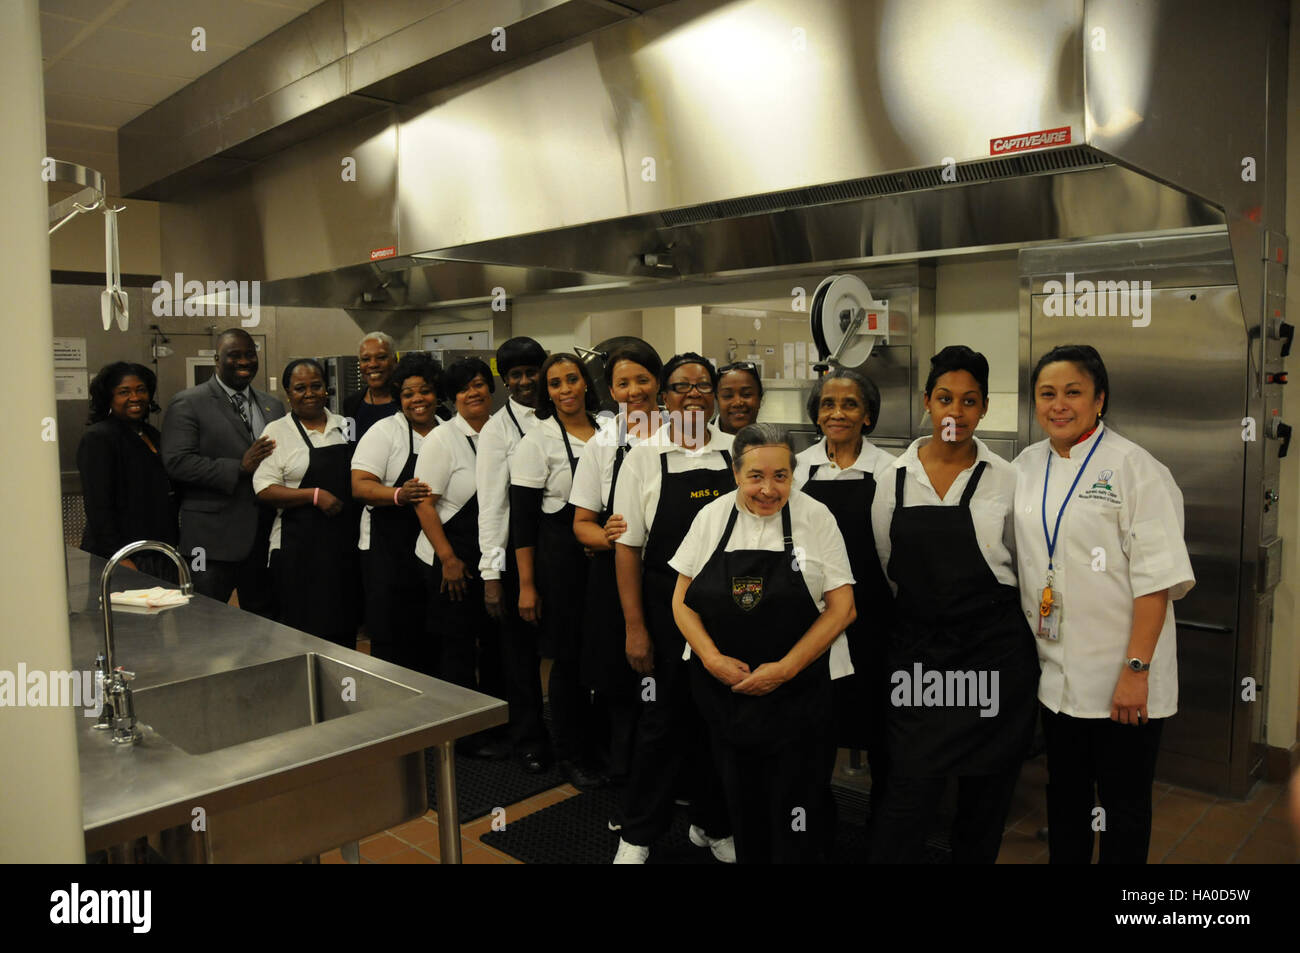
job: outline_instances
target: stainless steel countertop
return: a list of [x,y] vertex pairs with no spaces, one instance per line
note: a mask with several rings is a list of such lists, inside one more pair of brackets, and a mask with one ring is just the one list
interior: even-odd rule
[[[132,691],[308,653],[322,655],[421,692],[407,700],[199,755],[187,754],[142,723],[143,740],[135,746],[113,746],[107,732],[93,730],[96,718],[77,717],[86,850],[94,850],[190,822],[197,806],[210,815],[352,770],[464,736],[506,722],[506,702],[372,658],[196,594],[188,605],[149,615],[114,609],[116,663],[135,674]],[[68,592],[73,668],[92,672],[103,643],[103,623],[98,603],[99,577],[107,560],[67,548]],[[159,586],[158,579],[120,567],[109,584],[112,591]]]

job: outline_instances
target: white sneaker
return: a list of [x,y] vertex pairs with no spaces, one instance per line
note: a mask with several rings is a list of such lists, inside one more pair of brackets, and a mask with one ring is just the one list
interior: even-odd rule
[[689,828],[688,837],[692,844],[698,847],[708,846],[716,859],[724,863],[733,864],[737,863],[733,836],[718,839],[710,838],[705,833],[702,828],[693,825]]
[[614,864],[645,864],[651,849],[647,846],[640,846],[628,843],[620,838],[616,855],[613,861]]

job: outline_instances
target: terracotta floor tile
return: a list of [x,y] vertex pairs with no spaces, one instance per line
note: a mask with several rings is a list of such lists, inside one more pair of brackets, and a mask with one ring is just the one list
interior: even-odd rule
[[1184,836],[1181,832],[1176,832],[1153,828],[1149,847],[1148,858],[1148,864],[1157,864],[1163,862],[1170,851]]
[[1189,830],[1189,838],[1221,844],[1235,848],[1241,845],[1259,823],[1258,818],[1239,812],[1235,812],[1220,804],[1211,806],[1204,816]]
[[1256,842],[1279,845],[1295,850],[1296,846],[1295,836],[1289,823],[1273,820],[1266,817],[1260,823],[1246,843]]
[[1000,851],[997,858],[997,864],[1015,864],[1032,863],[1041,853],[1045,853],[1048,846],[1032,835],[1013,831],[1004,835]]
[[421,818],[401,825],[388,831],[392,835],[413,846],[421,846],[438,837],[438,828],[435,824]]
[[486,864],[505,864],[507,861],[495,852],[488,849],[482,846],[479,846],[471,850],[466,851],[463,857],[463,863],[479,865]]
[[[489,814],[461,826],[462,837],[476,841],[484,834],[492,830],[493,815]],[[511,808],[506,807],[506,816],[507,825],[513,813]]]
[[1290,816],[1290,796],[1288,792],[1284,791],[1274,802],[1265,813],[1265,818],[1277,821],[1289,822]]
[[1282,794],[1282,785],[1270,782],[1263,782],[1256,785],[1248,798],[1244,800],[1237,800],[1225,798],[1219,799],[1218,804],[1231,811],[1247,816],[1258,818],[1264,815],[1273,805]]
[[375,861],[381,860],[408,848],[405,844],[386,833],[379,838],[372,839],[362,842],[360,849],[362,857]]
[[1234,855],[1231,862],[1237,864],[1286,864],[1293,865],[1300,861],[1300,856],[1291,846],[1269,841],[1252,838]]
[[1233,848],[1220,844],[1196,840],[1188,837],[1172,850],[1162,863],[1169,864],[1226,864],[1233,853]]
[[1045,808],[1041,807],[1031,811],[1016,822],[1013,826],[1016,831],[1030,835],[1036,835],[1039,830],[1047,827],[1047,816]]
[[1187,796],[1183,791],[1168,794],[1153,805],[1153,827],[1170,830],[1185,831],[1202,818],[1212,805],[1210,801]]
[[1181,795],[1189,799],[1203,802],[1212,803],[1216,802],[1220,799],[1215,795],[1206,793],[1196,790],[1175,785],[1171,785],[1171,793]]
[[338,848],[333,850],[320,856],[320,864],[346,864]]
[[439,861],[430,855],[415,849],[405,849],[382,859],[381,863],[386,864],[435,864]]

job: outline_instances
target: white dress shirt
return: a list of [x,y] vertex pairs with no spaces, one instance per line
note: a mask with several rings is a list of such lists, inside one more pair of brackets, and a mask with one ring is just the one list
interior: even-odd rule
[[[507,398],[507,404],[489,419],[479,436],[479,451],[477,461],[477,477],[479,516],[479,540],[481,552],[479,570],[482,580],[500,579],[505,563],[503,557],[509,534],[510,511],[509,507],[510,459],[522,438],[514,422],[527,433],[537,425],[535,410]],[[514,421],[507,413],[513,411]]]
[[[825,612],[825,593],[855,582],[843,538],[833,514],[822,502],[793,489],[788,502],[791,521],[791,537],[803,580],[819,612]],[[732,510],[738,514],[725,551],[748,550],[783,551],[784,537],[780,512],[765,517],[753,514],[740,505],[736,490],[708,503],[695,517],[689,531],[668,564],[680,574],[694,578],[700,574],[721,540]],[[831,679],[854,674],[846,638],[841,632],[830,646]],[[763,625],[761,611],[755,618],[755,624]],[[689,658],[689,644],[685,656]]]
[[[404,414],[398,412],[382,419],[371,425],[358,443],[352,458],[351,466],[352,470],[362,470],[375,476],[385,485],[394,486],[406,462],[409,448],[408,429],[409,423]],[[371,505],[366,505],[362,510],[358,548],[363,551],[369,550]],[[409,430],[414,450],[418,452],[426,438],[413,430]]]
[[[429,486],[432,493],[439,496],[435,509],[444,527],[478,491],[476,480],[476,464],[481,451],[482,432],[478,432],[458,413],[453,419],[439,426],[427,436],[417,456],[414,476]],[[422,561],[433,566],[436,554],[432,544],[425,533],[421,532],[417,538],[415,552]],[[478,454],[471,448],[470,441],[479,448]]]
[[[976,462],[958,475],[942,500],[937,494],[918,456],[918,450],[933,438],[919,437],[878,479],[879,485],[872,506],[873,533],[881,564],[887,576],[891,549],[890,531],[895,505],[896,470],[903,467],[907,472],[904,488],[904,506],[958,506],[976,466],[982,461],[988,462],[969,506],[978,544],[985,561],[999,582],[1013,586],[1018,584],[1015,566],[1015,529],[1012,517],[1017,473],[1015,466],[992,452],[978,437],[972,436],[977,450]],[[897,586],[890,580],[891,587],[897,593]]]
[[707,428],[711,439],[700,450],[687,450],[670,440],[668,426],[664,426],[648,439],[629,450],[623,462],[616,491],[613,512],[621,513],[627,524],[627,530],[615,542],[643,550],[648,540],[659,501],[662,478],[660,456],[668,454],[668,471],[672,474],[696,469],[731,470],[722,456],[722,450],[730,454],[733,438],[710,423]]
[[[559,420],[553,416],[539,422],[519,443],[510,460],[510,481],[512,485],[543,490],[542,512],[549,515],[558,512],[568,503],[572,484],[572,473]],[[582,452],[587,442],[568,434],[569,445],[576,459]]]
[[[293,414],[288,413],[266,425],[261,434],[275,440],[275,449],[260,462],[252,477],[252,487],[255,494],[272,485],[298,489],[310,463],[310,452],[298,431]],[[304,427],[303,429],[314,448],[348,444],[346,419],[326,410],[327,422],[323,433]],[[268,553],[280,549],[282,508],[278,508],[270,535]]]
[[[1042,515],[1045,507],[1049,530],[1055,531],[1056,516],[1089,451],[1096,448],[1063,512],[1053,558],[1053,590],[1061,605],[1059,640],[1035,639],[1042,668],[1038,698],[1052,711],[1082,718],[1109,718],[1114,689],[1128,654],[1134,598],[1168,589],[1170,599],[1148,676],[1148,715],[1155,719],[1176,714],[1178,691],[1174,601],[1183,597],[1196,582],[1184,540],[1183,497],[1167,468],[1139,446],[1102,424],[1088,439],[1072,447],[1068,459],[1051,451],[1048,439],[1032,445],[1018,456],[1015,523],[1022,607],[1033,631],[1038,629],[1038,608],[1049,565]],[[1044,507],[1044,482],[1049,480]]]
[[[608,500],[613,475],[613,466],[618,450],[619,422],[615,419],[605,419],[595,437],[584,446],[577,465],[568,501],[576,506],[599,514]],[[625,438],[629,448],[643,442],[631,433],[626,433]]]
[[[887,471],[891,471],[895,457],[864,438],[857,458],[847,467],[842,469],[827,457],[827,440],[824,436],[820,441],[796,455],[795,487],[802,488],[808,481],[812,466],[819,466],[813,479],[820,480],[853,479],[861,480],[870,472],[878,485],[883,485]],[[892,471],[888,474],[892,480]]]

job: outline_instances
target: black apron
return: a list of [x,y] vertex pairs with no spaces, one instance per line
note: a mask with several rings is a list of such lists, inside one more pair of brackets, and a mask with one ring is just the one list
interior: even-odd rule
[[685,643],[673,620],[671,602],[678,574],[669,564],[699,511],[712,500],[735,489],[730,453],[720,450],[725,466],[720,469],[695,468],[676,473],[669,473],[667,461],[672,452],[660,452],[661,486],[654,517],[643,555],[643,611],[657,658],[680,659]]
[[320,488],[328,491],[345,504],[342,513],[329,517],[315,505],[302,505],[282,511],[280,548],[277,560],[280,589],[280,623],[354,649],[359,616],[359,554],[357,549],[360,511],[350,496],[350,464],[354,447],[350,444],[314,447],[296,415],[292,419],[309,451],[309,465],[299,485],[300,489]]
[[[373,507],[370,514],[370,558],[376,578],[384,579],[394,588],[422,585],[424,578],[423,565],[414,550],[422,529],[413,506]],[[413,429],[408,419],[408,455],[396,479],[397,489],[413,478],[417,456],[413,446]]]
[[887,659],[888,633],[891,629],[894,596],[880,564],[874,538],[871,510],[877,485],[873,475],[865,472],[862,479],[814,480],[821,463],[810,467],[807,483],[802,486],[802,492],[826,505],[834,516],[845,543],[849,562],[855,577],[854,593],[857,618],[845,632],[855,673],[832,682],[834,702],[834,740],[837,746],[867,750],[884,742],[888,700],[889,676]]
[[[821,615],[801,575],[795,568],[789,502],[780,510],[784,545],[781,551],[753,550],[725,551],[739,514],[733,506],[725,531],[710,558],[687,590],[684,604],[699,614],[705,628],[720,652],[746,663],[752,672],[761,664],[781,660]],[[693,653],[691,663],[692,691],[702,715],[727,743],[750,747],[792,740],[804,736],[822,737],[832,714],[828,651],[792,679],[763,697],[737,693],[712,676]]]
[[967,705],[895,705],[891,694],[890,719],[890,752],[896,776],[919,777],[989,775],[1013,768],[1027,754],[1034,726],[1039,668],[1034,638],[1021,611],[1017,588],[999,582],[982,555],[969,506],[987,463],[981,460],[972,474],[958,506],[931,505],[904,507],[905,466],[896,469],[895,508],[890,530],[889,576],[899,587],[889,657],[891,673],[907,672],[908,683],[897,689],[911,703],[916,664],[920,662],[923,672],[955,672],[998,673],[998,715],[982,718],[978,701],[967,698]]
[[[542,601],[542,618],[539,627],[538,654],[547,658],[576,658],[580,652],[582,611],[587,579],[586,556],[573,531],[573,504],[567,503],[554,514],[541,513],[537,542],[534,552],[534,571]],[[572,451],[567,431],[557,418],[572,478],[578,462]]]
[[[625,648],[625,626],[617,585],[614,551],[595,551],[588,565],[586,596],[583,613],[582,682],[591,689],[629,697],[637,682],[636,674],[627,663]],[[613,462],[609,495],[596,519],[602,529],[612,513],[619,472],[629,447],[621,444],[616,450]]]

